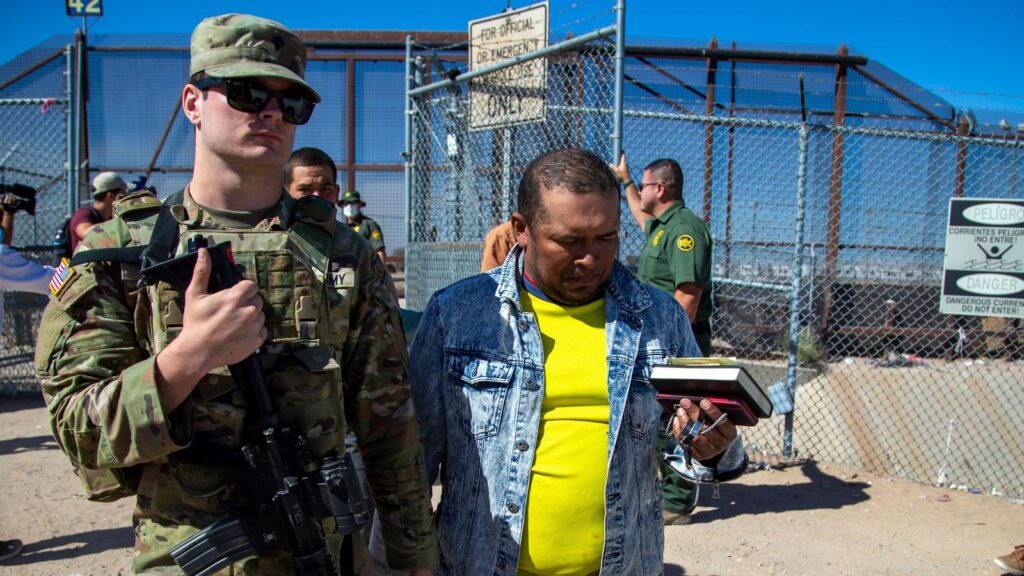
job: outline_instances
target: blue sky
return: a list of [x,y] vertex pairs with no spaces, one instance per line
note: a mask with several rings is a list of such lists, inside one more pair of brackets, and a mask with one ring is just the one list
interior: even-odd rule
[[[827,0],[808,2],[749,0],[695,2],[691,0],[630,0],[627,4],[627,35],[631,39],[662,37],[698,40],[703,44],[715,35],[723,47],[736,40],[739,47],[757,48],[767,43],[789,47],[799,43],[832,50],[843,42],[960,107],[987,108],[1024,111],[1024,64],[1021,29],[1024,24],[1024,0],[862,0],[858,2]],[[202,17],[227,12],[248,12],[275,19],[291,27],[301,29],[432,30],[465,30],[469,20],[495,14],[506,8],[506,0],[432,2],[404,0],[349,1],[183,0],[156,2],[133,0],[104,0],[105,17],[90,20],[90,33],[188,33]],[[49,0],[42,2],[5,2],[0,22],[0,65],[54,34],[71,34],[82,20],[66,17],[63,3]],[[612,23],[614,0],[552,0],[553,38],[563,36],[567,29],[583,32]],[[528,5],[525,1],[511,3],[513,8]]]

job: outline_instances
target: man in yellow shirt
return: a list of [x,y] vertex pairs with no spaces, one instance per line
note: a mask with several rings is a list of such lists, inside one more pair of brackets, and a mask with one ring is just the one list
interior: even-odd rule
[[[588,151],[568,149],[547,153],[528,165],[518,190],[518,211],[511,217],[517,243],[502,266],[437,291],[424,312],[410,355],[414,397],[431,481],[441,474],[443,496],[435,514],[441,555],[440,574],[603,574],[654,575],[662,573],[663,529],[655,455],[660,409],[649,381],[651,367],[671,357],[701,355],[684,311],[665,293],[640,283],[615,257],[619,241],[619,183],[604,161]],[[696,465],[708,465],[710,474],[739,475],[746,463],[734,426],[727,421],[693,440],[692,453]],[[686,401],[676,414],[673,433],[678,436],[683,422],[698,420],[702,409],[709,420],[722,414],[706,400],[700,407]]]

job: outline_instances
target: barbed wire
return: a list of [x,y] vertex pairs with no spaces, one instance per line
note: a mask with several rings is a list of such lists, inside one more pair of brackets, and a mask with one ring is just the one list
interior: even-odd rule
[[974,96],[989,97],[1008,98],[1024,100],[1024,94],[1003,93],[989,92],[978,92],[947,88],[937,87],[935,88],[927,88],[928,91],[943,93],[951,93],[963,95]]
[[610,15],[614,15],[614,9],[609,9],[599,12],[593,13],[587,16],[563,24],[555,28],[552,28],[552,32],[558,31],[588,22],[602,16]]

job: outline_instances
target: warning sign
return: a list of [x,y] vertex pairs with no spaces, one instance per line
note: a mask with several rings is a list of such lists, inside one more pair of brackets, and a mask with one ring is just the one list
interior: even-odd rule
[[[470,83],[470,129],[475,130],[544,120],[546,111],[547,58],[537,58],[472,79]],[[548,42],[548,4],[547,2],[469,22],[470,45],[469,52],[469,71],[484,69],[546,47]]]
[[950,200],[940,311],[947,314],[1024,318],[1024,200],[994,199],[969,199],[955,198]]

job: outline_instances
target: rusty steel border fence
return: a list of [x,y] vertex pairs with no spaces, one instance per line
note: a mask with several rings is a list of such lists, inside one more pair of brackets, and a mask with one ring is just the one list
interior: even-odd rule
[[1024,415],[1017,408],[1024,400],[1024,346],[1017,319],[945,315],[939,312],[945,230],[950,197],[1022,198],[1016,175],[1024,158],[1024,141],[950,134],[674,114],[630,113],[625,118],[644,117],[650,134],[657,134],[653,147],[681,160],[694,181],[686,200],[708,219],[714,238],[714,354],[741,358],[776,400],[777,416],[744,433],[751,451],[767,461],[809,457],[907,479],[1014,498],[1024,498],[1024,481],[1018,472],[1024,464]]
[[[412,81],[407,113],[409,237],[406,265],[407,307],[421,309],[435,290],[479,271],[484,234],[512,212],[518,175],[532,158],[555,147],[582,146],[612,159],[616,114],[622,117],[622,143],[637,182],[646,163],[663,156],[679,160],[685,175],[684,202],[708,222],[714,241],[714,355],[737,357],[773,395],[777,415],[743,432],[754,461],[771,464],[814,458],[909,480],[1013,498],[1024,498],[1024,412],[1024,345],[1018,320],[944,315],[938,312],[947,208],[951,197],[1021,198],[1018,172],[1024,176],[1024,140],[970,135],[947,120],[926,114],[916,124],[908,118],[849,126],[816,116],[793,120],[718,115],[710,103],[705,114],[689,113],[646,86],[653,99],[629,102],[617,111],[612,42],[600,40],[547,57],[546,118],[538,122],[472,131],[469,125],[473,81],[456,78],[425,88]],[[628,218],[622,222],[620,260],[634,267],[644,242],[642,231]],[[486,90],[520,98],[537,96],[515,87],[483,83]],[[429,63],[409,52],[406,75],[414,81]],[[837,61],[859,63],[841,51]]]

